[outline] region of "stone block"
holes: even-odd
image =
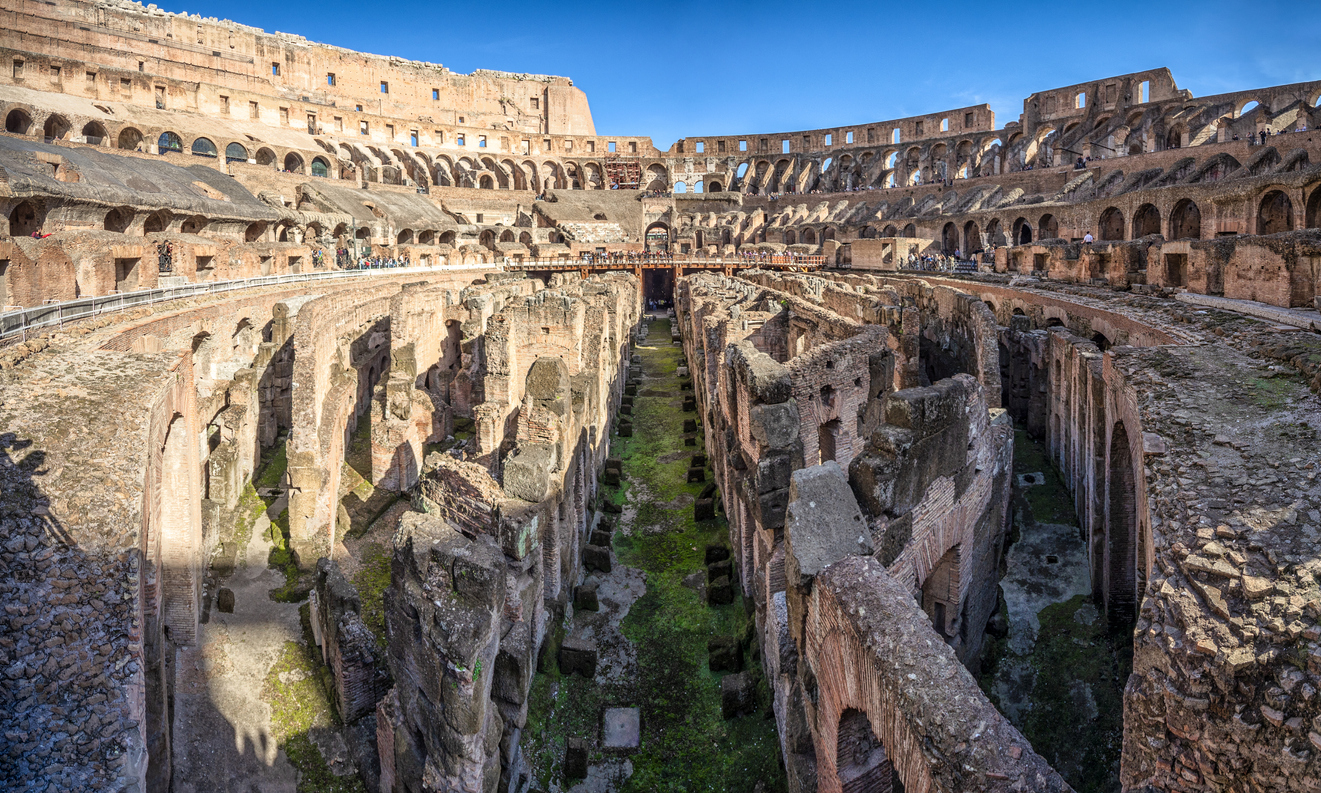
[[[601,506],[602,512],[609,514],[622,514],[622,506],[613,502],[612,500],[604,499]]]
[[[551,472],[557,461],[557,451],[551,443],[528,443],[520,446],[512,457],[505,462],[502,485],[507,493],[522,500],[534,503],[540,502],[548,496],[551,483]]]
[[[705,482],[705,469],[701,467],[690,467],[687,472],[687,476],[686,481],[689,483],[698,483]]]
[[[684,419],[683,432],[688,433],[697,431],[697,423],[696,419]]]
[[[713,498],[698,498],[694,504],[694,519],[698,521],[713,520],[716,516],[715,503]]]
[[[627,419],[620,419],[618,427],[618,435],[621,437],[631,437],[633,434],[633,425],[631,421]]]
[[[606,460],[604,467],[607,470],[622,471],[622,458],[612,457]]]
[[[743,665],[742,645],[735,637],[717,636],[708,640],[708,649],[709,667],[712,672],[722,671],[741,672]]]
[[[635,707],[607,708],[603,714],[602,727],[603,748],[610,750],[623,750],[637,748],[640,744],[640,709]]]
[[[574,607],[577,610],[590,611],[599,611],[598,586],[597,582],[585,582],[574,589]]]
[[[696,446],[696,439],[692,437],[688,437],[684,439],[684,446]]]
[[[628,396],[636,396],[637,392],[637,388],[636,384],[630,383],[626,383],[624,390],[624,394]]]
[[[712,543],[705,546],[704,559],[704,564],[710,565],[712,563],[724,561],[730,558],[730,550],[724,543]]]
[[[680,383],[680,390],[692,390],[693,385],[691,380],[682,380]]]
[[[749,411],[749,429],[754,439],[764,446],[771,449],[791,449],[797,440],[800,426],[799,413],[795,402],[789,401],[775,404],[766,404],[754,405]]]
[[[599,571],[605,573],[611,572],[612,567],[611,548],[592,545],[588,545],[584,548],[582,559],[585,568],[590,571]]]
[[[589,541],[591,546],[597,546],[607,548],[612,545],[612,533],[600,530],[596,530],[591,533]]]
[[[727,559],[710,563],[707,564],[707,577],[708,583],[715,581],[722,577],[727,577],[732,578],[733,574],[733,569],[732,560]]]
[[[583,738],[567,738],[563,770],[565,777],[571,779],[585,779],[588,772],[588,742]]]
[[[803,579],[813,576],[837,561],[851,555],[870,555],[873,549],[870,533],[842,469],[833,461],[793,472],[790,499],[786,515],[786,536],[790,565]],[[801,582],[790,579],[790,586],[798,586]]]
[[[752,675],[746,672],[727,675],[721,681],[721,710],[723,719],[731,719],[741,715],[752,713],[756,708],[756,701],[755,682]]]
[[[683,412],[694,412],[696,409],[696,404],[695,397],[690,395],[685,396],[682,405]]]
[[[629,404],[622,404],[619,409],[619,414],[625,416],[631,416],[633,413],[633,405]]]
[[[602,483],[608,486],[618,486],[620,483],[620,472],[617,470],[608,468],[602,471],[601,478]]]
[[[626,396],[621,397],[621,405],[633,406],[635,397],[626,395]]]
[[[220,587],[217,593],[216,600],[217,610],[221,613],[233,613],[235,606],[235,596],[233,590],[227,587]]]
[[[690,466],[693,467],[705,467],[707,463],[707,458],[705,454],[699,454],[701,453],[692,455]]]
[[[709,583],[707,591],[708,603],[712,605],[726,605],[734,602],[734,591],[732,583],[729,577],[721,577]]]
[[[595,677],[599,654],[596,643],[582,639],[567,636],[561,644],[559,662],[561,673],[566,675],[576,673],[591,680]]]

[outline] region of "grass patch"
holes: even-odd
[[[270,704],[272,736],[299,773],[298,793],[367,793],[356,772],[340,778],[334,775],[309,736],[309,731],[315,728],[337,728],[338,720],[321,680],[321,669],[303,643],[287,641],[279,658],[270,669],[263,684],[262,698]]]
[[[1089,596],[1083,595],[1047,607],[1038,614],[1042,629],[1030,658],[1037,675],[1032,694],[1033,709],[1025,715],[1022,730],[1033,746],[1079,793],[1108,793],[1119,789],[1119,767],[1123,736],[1123,685],[1132,669],[1130,632],[1109,632],[1104,615],[1096,615],[1091,625],[1074,618],[1081,608],[1091,605]]]
[[[558,778],[566,739],[571,736],[597,737],[601,709],[613,705],[640,707],[643,739],[639,750],[630,756],[634,775],[614,788],[624,791],[700,791],[744,793],[763,780],[771,792],[787,788],[774,723],[766,709],[725,722],[720,713],[720,674],[708,670],[706,644],[715,635],[745,636],[750,621],[740,599],[728,606],[710,607],[681,579],[703,569],[705,544],[728,541],[728,527],[723,518],[699,524],[693,520],[693,501],[705,485],[685,482],[690,454],[701,453],[701,447],[683,447],[682,421],[695,415],[683,412],[677,381],[656,381],[657,376],[673,377],[683,352],[670,344],[669,321],[653,322],[647,346],[636,348],[648,377],[633,405],[634,436],[615,439],[611,452],[622,460],[624,483],[618,490],[603,488],[602,496],[622,506],[632,494],[637,513],[629,533],[616,532],[614,546],[618,562],[646,572],[646,592],[630,609],[620,628],[636,650],[639,674],[622,684],[599,685],[575,675],[564,677],[555,666],[553,647],[548,653],[546,671],[534,677],[524,749],[544,788]],[[648,389],[660,390],[665,396],[641,396]],[[686,452],[669,462],[660,461],[679,451]]]
[[[285,585],[272,589],[269,594],[272,600],[285,603],[297,603],[307,599],[312,586],[312,572],[302,573],[295,562],[293,553],[289,546],[290,535],[288,509],[284,509],[271,523],[270,536],[273,546],[268,556],[268,565],[284,574]]]
[[[353,582],[361,598],[361,610],[360,615],[364,623],[375,635],[379,649],[384,652],[388,645],[386,633],[383,597],[385,591],[391,583],[391,568],[392,556],[380,545],[373,542],[366,545],[362,552],[361,568],[353,578]]]
[[[1269,378],[1254,378],[1250,383],[1248,394],[1254,404],[1264,409],[1271,410],[1283,408],[1291,401],[1307,391],[1300,378],[1290,375],[1279,375]]]
[[[1045,447],[1041,444],[1030,440],[1024,430],[1016,428],[1014,442],[1014,475],[1040,472],[1045,478],[1045,484],[1024,488],[1023,496],[1031,507],[1034,519],[1039,522],[1078,526],[1078,522],[1071,496],[1058,470],[1048,456]]]
[[[253,484],[256,488],[263,489],[279,487],[287,468],[286,438],[280,438],[274,446],[263,455],[258,474],[254,476]]]
[[[261,514],[266,510],[268,506],[264,500],[259,497],[253,485],[250,481],[244,488],[236,514],[236,520],[232,537],[232,541],[240,557],[251,540],[254,527]]]

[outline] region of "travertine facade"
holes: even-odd
[[[222,600],[208,577],[235,567],[245,496],[265,452],[286,450],[289,551],[317,585],[309,626],[331,675],[329,689],[363,778],[385,790],[526,791],[531,783],[520,746],[534,670],[593,552],[589,531],[644,300],[674,301],[717,495],[729,523],[736,584],[752,606],[791,790],[1065,790],[1067,786],[972,681],[995,613],[1011,500],[1014,425],[1043,442],[1069,490],[1087,547],[1092,598],[1134,650],[1125,692],[1121,785],[1128,791],[1313,791],[1321,774],[1321,486],[1316,483],[1321,380],[1321,276],[1321,81],[1194,98],[1164,68],[1038,92],[1002,127],[986,105],[847,127],[682,139],[662,152],[646,136],[597,136],[586,97],[568,78],[477,70],[471,75],[126,2],[8,0],[0,19],[0,369],[0,786],[20,790],[169,790],[177,748],[176,666]],[[350,564],[343,464],[364,421],[366,483],[404,497],[383,609],[389,650],[378,647],[340,563]],[[959,252],[964,275],[900,272],[915,257]],[[340,273],[362,256],[412,267]]]

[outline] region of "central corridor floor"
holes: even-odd
[[[534,774],[533,791],[780,791],[785,785],[774,721],[765,698],[758,712],[726,721],[721,718],[720,681],[724,674],[709,671],[706,642],[714,636],[747,637],[752,622],[739,597],[730,605],[709,607],[704,600],[706,544],[729,542],[725,519],[695,523],[692,507],[704,484],[685,482],[690,457],[703,451],[699,434],[695,446],[686,446],[682,423],[698,414],[682,412],[683,396],[676,370],[682,362],[682,348],[671,343],[669,319],[652,319],[648,338],[634,350],[643,361],[633,413],[634,436],[613,439],[611,454],[622,459],[623,477],[619,489],[602,486],[601,497],[623,507],[614,541],[615,560],[610,574],[591,573],[599,585],[600,612],[568,612],[564,635],[593,639],[599,644],[600,660],[594,680],[559,673],[553,645],[545,654],[544,670],[534,679],[523,746]],[[601,729],[606,708],[640,708],[641,738],[640,747],[627,753],[603,748]],[[567,738],[586,738],[591,746],[587,780],[564,779],[562,768]]]
[[[988,632],[980,682],[992,701],[1078,793],[1112,793],[1119,790],[1119,763],[1123,733],[1122,693],[1131,667],[1132,630],[1113,632],[1092,601],[1087,551],[1069,493],[1041,443],[1020,429],[1015,432],[1012,543],[1005,555],[999,638]]]

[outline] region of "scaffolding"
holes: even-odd
[[[607,154],[604,165],[607,181],[607,189],[639,189],[642,172],[640,159],[635,157],[626,157],[616,154]]]

